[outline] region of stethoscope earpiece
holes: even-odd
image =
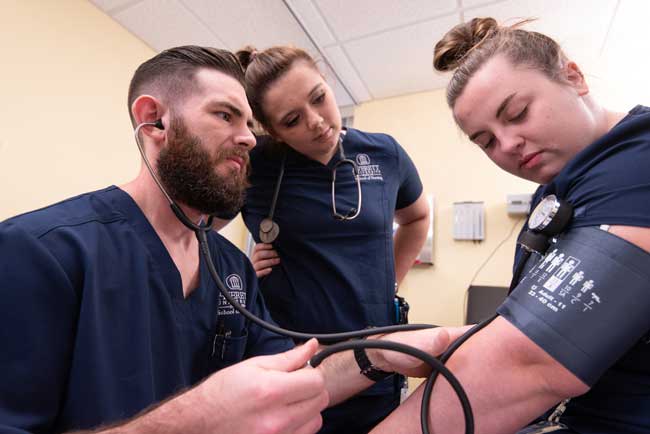
[[[359,338],[376,334],[383,334],[399,331],[427,329],[434,326],[416,324],[387,326],[357,331],[321,334],[305,333],[284,329],[260,318],[251,313],[234,298],[219,276],[212,257],[208,240],[208,234],[213,231],[213,216],[209,216],[206,223],[194,224],[166,191],[150,164],[139,137],[140,129],[145,126],[153,126],[159,129],[165,129],[160,119],[154,122],[147,122],[138,124],[134,131],[135,140],[142,157],[153,179],[169,202],[172,210],[181,223],[194,232],[199,243],[200,253],[204,260],[209,272],[221,295],[231,306],[248,320],[274,333],[303,341],[314,338],[327,342],[358,339],[331,346],[313,359],[312,366],[316,367],[326,357],[336,352],[357,348],[376,348],[402,352],[422,360],[445,377],[458,397],[462,406],[467,434],[474,433],[474,423],[472,410],[466,393],[451,371],[435,358],[424,352],[398,343],[373,340],[360,341]],[[279,227],[272,218],[284,170],[284,158],[269,217],[262,220],[259,233],[262,243],[272,243],[279,235]],[[424,414],[422,425],[423,432],[428,432],[428,410],[430,406],[425,393],[425,398],[422,404]],[[358,169],[355,173],[359,190],[358,208],[350,210],[355,216],[340,216],[344,219],[352,219],[358,215],[361,205],[361,196]],[[337,216],[334,193],[334,175],[332,192],[334,212]],[[432,388],[434,375],[429,380]],[[341,147],[342,158],[345,158]]]
[[[154,122],[144,122],[137,125],[134,131],[134,135],[138,149],[145,164],[152,178],[157,185],[161,192],[167,199],[173,212],[180,221],[188,228],[193,231],[198,235],[201,232],[205,234],[213,230],[213,224],[214,216],[210,215],[207,222],[196,224],[187,216],[173,199],[164,187],[155,172],[146,154],[140,139],[139,134],[141,129],[146,126],[153,126],[156,128],[165,130],[161,119],[159,119]]]

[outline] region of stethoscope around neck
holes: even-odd
[[[338,139],[338,148],[340,159],[332,168],[331,190],[332,212],[334,218],[341,221],[353,220],[360,214],[362,203],[362,194],[359,170],[358,166],[354,160],[346,158],[343,148],[343,138],[344,132],[340,132]],[[337,169],[344,165],[350,165],[353,176],[357,186],[357,206],[350,209],[347,213],[343,214],[338,211],[336,204],[336,183]],[[286,165],[287,151],[285,148],[281,162],[279,174],[275,185],[274,192],[268,216],[261,221],[259,227],[259,238],[264,243],[272,243],[277,239],[280,229],[278,224],[274,220],[274,215]]]
[[[200,250],[212,278],[222,295],[240,314],[253,323],[274,333],[300,341],[305,341],[315,338],[324,343],[339,342],[326,348],[313,356],[308,364],[315,368],[326,358],[336,353],[357,348],[366,349],[382,349],[404,353],[423,361],[432,368],[434,374],[430,377],[431,387],[438,374],[442,375],[448,382],[459,399],[465,420],[465,434],[474,434],[474,420],[470,402],[461,384],[451,371],[437,358],[416,348],[396,342],[360,339],[373,335],[427,329],[437,327],[429,324],[413,324],[386,326],[348,332],[321,334],[310,334],[285,329],[261,319],[251,313],[232,297],[219,276],[214,264],[206,235],[213,230],[213,216],[209,216],[206,222],[194,223],[175,202],[167,192],[155,173],[145,153],[138,134],[143,126],[151,126],[163,130],[164,126],[161,121],[139,123],[134,131],[136,143],[147,168],[158,187],[168,201],[175,216],[188,228],[194,232],[199,244]],[[361,191],[357,165],[352,160],[345,160],[339,136],[339,148],[343,159],[336,164],[351,163],[357,182],[359,195],[358,206],[353,215],[346,216],[340,220],[350,220],[358,216],[361,206]],[[421,409],[421,422],[423,434],[429,434],[430,393],[424,397]],[[333,187],[333,208],[336,217],[335,195]],[[273,197],[276,202],[280,182]],[[282,168],[279,180],[281,180],[284,168]],[[271,216],[275,206],[273,203]],[[333,183],[336,175],[333,174]]]

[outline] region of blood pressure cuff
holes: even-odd
[[[498,308],[498,313],[510,322],[565,367],[590,386],[650,329],[650,255],[636,246],[597,227],[575,228],[558,238],[557,243],[551,245],[544,257],[530,256],[534,264],[527,264],[527,273],[504,303]]]

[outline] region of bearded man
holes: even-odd
[[[256,144],[251,130],[252,116],[243,87],[243,71],[232,53],[212,48],[188,46],[166,50],[141,65],[134,74],[128,96],[129,110],[144,158],[138,177],[127,184],[90,192],[0,223],[0,412],[0,433],[48,433],[90,429],[94,432],[147,433],[313,433],[321,427],[321,410],[371,385],[350,354],[337,354],[316,369],[304,367],[319,346],[314,339],[295,349],[292,341],[249,322],[221,296],[201,256],[195,234],[180,222],[170,206],[172,199],[194,224],[212,215],[235,215],[242,205],[249,167],[248,151]],[[244,254],[213,230],[207,237],[215,268],[233,297],[255,315],[272,322],[259,291],[255,272]],[[426,330],[410,336],[425,350],[441,353],[450,338],[446,331]],[[367,352],[372,363],[384,370],[419,368],[409,358],[391,356],[377,350]]]

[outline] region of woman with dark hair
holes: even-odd
[[[246,93],[254,115],[271,137],[258,139],[258,145],[251,152],[252,175],[242,215],[257,244],[253,258],[262,291],[273,317],[281,326],[310,333],[332,333],[395,324],[395,289],[414,261],[427,235],[429,209],[416,168],[403,148],[391,136],[342,128],[340,115],[334,95],[311,56],[301,49],[279,46],[259,52],[246,48],[237,54],[246,69]],[[356,354],[361,368],[377,384],[366,392],[324,412],[323,433],[366,433],[399,404],[400,381],[372,368],[362,352]],[[393,237],[393,220],[400,225]]]

